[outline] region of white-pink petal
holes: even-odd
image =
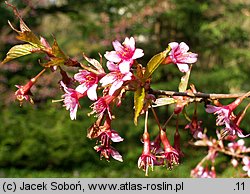
[[[112,51],[108,52],[108,50],[104,55],[107,60],[118,63],[119,61],[120,63],[121,59],[117,54],[116,51]]]
[[[135,39],[133,37],[127,38],[129,37],[126,37],[124,43],[125,46],[131,48],[131,50],[135,50]]]
[[[70,112],[70,116],[71,120],[76,120],[76,115],[78,107],[78,104],[76,104],[74,108],[73,106],[73,110],[71,107]]]
[[[124,61],[119,64],[119,69],[122,74],[124,74],[130,72],[130,66],[131,62],[129,61]]]
[[[114,82],[111,86],[109,91],[109,95],[112,96],[116,90],[120,88],[122,86],[123,82],[124,81],[118,80]]]
[[[100,84],[101,82],[102,86],[105,86],[109,84],[114,82],[116,79],[116,73],[114,72],[115,73],[112,72],[108,74],[103,77],[100,81]]]
[[[119,161],[122,162],[123,162],[122,156],[119,154],[119,152],[114,149],[112,149],[111,154],[111,155],[114,159]]]
[[[190,67],[186,64],[178,63],[176,64],[180,71],[184,73],[184,72],[188,72],[189,68]]]
[[[130,72],[126,74],[125,74],[123,78],[122,79],[123,81],[127,81],[132,79],[132,75],[134,75]]]
[[[206,112],[209,113],[213,113],[221,109],[222,108],[211,105],[207,105],[206,108]]]
[[[120,142],[124,140],[122,137],[120,137],[118,133],[114,131],[112,131],[111,136],[112,137],[110,137],[113,142]]]
[[[87,91],[87,95],[89,99],[93,101],[97,100],[97,94],[96,90],[98,85],[96,84],[94,84],[94,85],[90,87]]]
[[[184,42],[182,42],[179,44],[179,48],[181,51],[183,53],[187,52],[189,50],[189,46]]]
[[[114,62],[108,61],[107,62],[107,67],[109,70],[110,71],[118,71],[119,69],[118,65],[113,63]]]
[[[169,45],[172,50],[176,50],[178,48],[179,44],[180,43],[175,42],[171,42],[170,44],[169,42]]]
[[[132,59],[137,59],[145,55],[144,54],[144,53],[142,49],[135,49],[134,55],[133,55]]]
[[[78,86],[77,86],[75,90],[80,93],[83,94],[87,91],[88,87],[87,89],[86,85],[82,84]]]
[[[115,50],[115,51],[119,52],[123,51],[123,47],[119,41],[116,40],[112,42],[113,46]]]

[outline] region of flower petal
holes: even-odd
[[[82,84],[76,87],[76,91],[82,94],[83,94],[87,91],[88,87],[87,89],[86,85]]]
[[[119,69],[122,74],[128,73],[130,71],[130,67],[131,61],[123,61],[123,62],[119,64]]]
[[[97,100],[97,94],[96,90],[98,85],[96,84],[94,84],[94,85],[90,87],[87,91],[87,95],[89,99],[93,101]]]
[[[118,65],[117,65],[110,61],[107,61],[107,67],[109,70],[110,71],[118,71],[119,70]]]
[[[170,43],[169,44],[169,45],[171,49],[171,50],[175,51],[178,47],[180,45],[176,42],[172,42]]]
[[[117,55],[116,51],[109,51],[111,52],[106,52],[104,55],[107,60],[114,62],[116,62],[116,63],[121,61],[120,57]]]
[[[213,113],[221,109],[222,108],[211,105],[207,105],[206,108],[206,112],[209,113]]]
[[[118,80],[114,82],[111,86],[109,91],[109,95],[111,95],[112,96],[116,90],[120,88],[122,86],[123,82],[124,81]]]
[[[189,50],[189,46],[184,42],[182,42],[179,44],[179,48],[182,52],[183,53],[187,52]]]
[[[102,78],[101,78],[99,82],[103,85],[101,86],[105,86],[112,83],[116,80],[116,73],[114,72],[112,72],[106,75]]]
[[[133,59],[137,59],[143,56],[144,56],[143,50],[141,49],[135,49],[134,54],[132,58]]]
[[[76,120],[76,115],[78,107],[78,104],[76,104],[74,108],[73,106],[73,109],[70,109],[70,116],[71,120]]]
[[[120,155],[118,151],[117,152],[114,148],[110,148],[113,149],[111,151],[111,155],[114,159],[119,161],[122,162],[123,162],[122,156]]]
[[[129,37],[126,37],[124,42],[122,43],[127,47],[129,47],[133,52],[135,49],[135,39],[133,37],[127,38]]]
[[[115,51],[120,52],[122,52],[124,48],[119,41],[116,40],[112,42],[113,46],[115,50]]]
[[[177,63],[177,66],[181,72],[186,73],[184,72],[188,72],[189,68],[189,66],[187,64]]]

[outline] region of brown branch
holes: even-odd
[[[149,93],[156,95],[161,95],[170,97],[177,96],[184,96],[192,98],[196,98],[209,99],[213,100],[218,99],[222,99],[237,98],[242,96],[246,94],[246,93],[227,94],[220,94],[210,93],[212,94],[207,93],[203,93],[199,92],[195,93],[183,92],[170,91],[160,90],[155,90],[151,89],[150,91],[149,89]],[[246,96],[250,97],[250,93]]]

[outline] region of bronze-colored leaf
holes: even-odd
[[[57,41],[54,39],[54,42],[52,48],[52,54],[56,57],[63,58],[65,60],[68,58],[60,48],[58,45]]]

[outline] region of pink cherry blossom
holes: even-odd
[[[110,110],[109,104],[113,101],[115,97],[113,96],[107,95],[105,96],[104,96],[100,98],[95,102],[91,105],[91,108],[94,110],[88,114],[92,114],[96,113],[97,118],[98,117],[102,116],[105,112],[106,110],[110,120],[112,117]]]
[[[172,42],[168,44],[171,48],[171,50],[169,53],[169,59],[170,59],[172,63],[176,64],[180,71],[182,72],[186,72],[190,69],[189,68],[188,64],[191,64],[196,62],[197,61],[197,57],[198,55],[196,53],[188,52],[189,48],[187,44],[183,42],[180,43],[180,44],[176,42]]]
[[[244,163],[243,170],[247,172],[248,177],[250,177],[250,161],[249,157],[245,157],[242,159],[243,165]]]
[[[133,78],[133,74],[130,72],[125,72],[123,73],[120,71],[119,70],[114,63],[110,62],[108,62],[107,65],[109,69],[111,72],[104,76],[100,81],[100,84],[101,82],[102,86],[106,86],[112,84],[109,90],[109,95],[113,95],[115,91],[122,87],[123,83],[126,81],[132,80]]]
[[[232,112],[232,111],[229,106],[224,106],[218,107],[210,105],[207,105],[206,110],[206,112],[211,113],[217,114],[216,125],[219,126],[225,125],[229,125],[230,121],[230,116]]]
[[[76,89],[76,91],[83,94],[83,93],[87,92],[87,95],[90,100],[97,100],[97,94],[96,90],[98,85],[98,75],[95,74],[91,72],[84,70],[79,70],[79,73],[78,73],[74,75],[74,79],[78,81],[81,85],[79,85]]]
[[[148,170],[150,166],[153,172],[153,167],[156,160],[156,157],[153,155],[149,153],[150,154],[143,154],[139,157],[138,162],[138,168],[141,169],[141,168],[145,171],[145,175],[148,176]]]
[[[106,59],[112,62],[119,63],[119,68],[122,73],[129,72],[130,68],[133,63],[135,59],[142,57],[144,54],[142,49],[135,48],[135,40],[132,36],[131,38],[126,37],[124,42],[122,44],[118,41],[117,40],[112,43],[115,50],[115,51],[106,52],[106,54],[104,55]]]
[[[66,85],[61,81],[60,83],[63,88],[63,89],[65,92],[65,94],[61,96],[64,98],[64,106],[67,108],[65,109],[70,111],[70,116],[71,120],[72,120],[76,119],[76,115],[79,104],[79,99],[85,96],[86,96],[86,94],[82,94],[71,88],[66,87]]]

